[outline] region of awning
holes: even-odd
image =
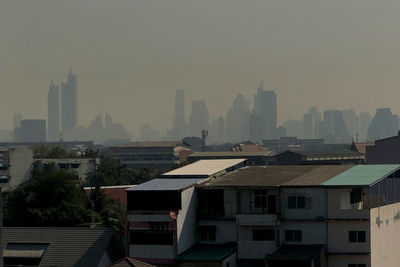
[[[285,244],[279,248],[273,253],[270,255],[266,256],[267,261],[307,261],[313,259],[316,255],[320,254],[322,249],[323,249],[324,245],[291,245]]]

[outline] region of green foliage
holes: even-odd
[[[151,170],[147,168],[130,169],[123,166],[118,165],[116,161],[111,158],[105,157],[102,158],[98,167],[94,172],[89,174],[86,180],[87,182],[87,186],[107,186],[118,185],[137,184],[142,183],[151,179]]]
[[[33,149],[34,157],[37,158],[76,158],[77,156],[76,152],[72,151],[73,150],[68,150],[60,146],[54,146],[41,144]]]
[[[36,170],[32,172],[32,179],[30,184],[24,187],[18,188],[6,194],[4,204],[4,225],[9,226],[77,226],[90,224],[105,227],[113,227],[118,233],[123,233],[124,219],[124,213],[120,205],[107,196],[98,188],[94,189],[88,197],[79,183],[79,179],[69,172],[55,168],[55,166],[51,166],[44,170]]]
[[[72,226],[84,223],[87,216],[87,212],[85,208],[85,196],[80,187],[78,178],[69,172],[53,168],[45,171],[33,171],[30,185],[16,189],[7,194],[5,200],[6,204],[5,209],[5,225],[22,226]]]

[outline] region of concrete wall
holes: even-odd
[[[224,190],[224,204],[225,216],[223,217],[230,218],[235,218],[237,211],[237,193],[236,189],[233,189],[227,188],[225,189]]]
[[[327,244],[326,224],[325,222],[313,221],[287,221],[282,223],[280,229],[281,229],[280,234],[280,239],[281,243],[296,244]],[[302,230],[302,242],[285,242],[285,230]]]
[[[9,183],[6,187],[6,189],[19,186],[23,183],[28,181],[31,177],[31,170],[33,162],[33,152],[31,148],[21,147],[16,148],[9,148],[9,157],[11,168],[10,166],[9,173],[11,179]]]
[[[368,209],[354,209],[350,207],[350,194],[351,188],[342,188],[338,189],[330,188],[328,191],[328,218],[331,219],[369,219],[370,214]]]
[[[371,264],[369,255],[328,255],[328,266],[331,267],[348,267],[348,264],[366,264],[366,267],[376,266]],[[388,267],[397,266],[395,265],[389,265],[385,266],[381,266],[384,267]],[[378,265],[375,267],[382,267]]]
[[[275,227],[270,227],[250,226],[238,227],[238,259],[264,259],[266,255],[272,252],[276,247],[276,239],[278,239],[278,236],[275,236],[275,241],[253,241],[253,236],[252,234],[254,229],[271,229],[275,231]]]
[[[196,240],[196,192],[194,187],[184,190],[181,194],[181,199],[182,207],[178,214],[177,223],[177,233],[178,251],[178,255],[188,249],[195,244]]]
[[[369,221],[328,221],[328,253],[368,253],[371,251],[370,242],[370,225]],[[366,243],[349,243],[349,231],[366,231]]]
[[[211,241],[207,242],[199,240],[199,243],[210,244],[221,244],[231,242],[236,242],[237,240],[237,230],[236,221],[234,220],[200,220],[197,225],[200,226],[204,226],[208,225],[212,226],[216,226],[216,241]]]
[[[321,188],[283,188],[281,192],[281,203],[282,219],[295,219],[299,220],[304,219],[310,219],[312,220],[326,218],[326,193],[325,189]],[[306,199],[306,209],[288,209],[288,196],[304,196]]]
[[[371,209],[371,266],[396,266],[400,265],[400,255],[399,251],[400,245],[400,240],[399,236],[400,230],[400,203],[397,203],[389,205]]]

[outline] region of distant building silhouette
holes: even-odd
[[[62,121],[62,129],[63,135],[69,136],[73,133],[77,126],[77,75],[73,74],[70,68],[66,83],[61,83],[61,99]]]
[[[184,90],[182,89],[177,89],[176,92],[175,101],[175,105],[173,123],[172,132],[173,138],[180,139],[184,137],[185,135],[186,125],[185,118],[184,97]]]
[[[21,122],[23,118],[23,116],[21,114],[17,113],[13,115],[13,139],[16,143],[17,142],[21,141],[22,137],[21,134]]]
[[[328,110],[324,112],[324,120],[320,124],[320,138],[324,139],[326,143],[351,143],[351,137],[347,129],[344,121],[341,112],[337,110]]]
[[[205,101],[199,101],[193,100],[192,103],[192,109],[191,114],[189,119],[189,123],[190,135],[195,136],[200,136],[201,132],[201,130],[206,129],[208,129],[209,125],[209,112],[206,106],[206,105]]]
[[[55,85],[53,81],[51,81],[51,83],[49,87],[48,98],[48,125],[47,136],[49,141],[58,141],[60,138],[60,93],[59,86]]]
[[[46,122],[45,120],[35,119],[24,119],[26,120],[21,120],[21,140],[17,140],[19,141],[24,142],[45,142],[46,140]]]
[[[342,117],[344,121],[346,128],[348,131],[351,137],[355,138],[357,134],[358,132],[359,134],[358,119],[358,118],[354,109],[350,109],[346,110],[341,110]]]
[[[275,138],[277,134],[277,97],[274,91],[264,91],[263,84],[262,81],[260,85],[257,89],[257,93],[254,97],[254,106],[253,111],[250,117],[250,139],[253,141],[259,141],[263,139]]]
[[[368,131],[367,138],[369,141],[373,141],[377,139],[383,139],[388,137],[397,135],[399,127],[399,118],[397,115],[393,115],[390,108],[380,108],[376,110],[376,113],[369,126]]]
[[[368,129],[372,119],[371,118],[371,114],[367,112],[361,112],[359,116],[359,136],[358,141],[364,142],[368,140],[367,139]]]
[[[229,110],[226,116],[226,141],[231,142],[237,142],[249,140],[249,121],[250,117],[249,102],[244,96],[243,94],[239,93],[236,97],[233,103],[233,107]]]

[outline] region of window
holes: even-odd
[[[252,240],[255,241],[274,241],[275,239],[275,231],[272,229],[258,229],[252,231]]]
[[[300,230],[286,230],[285,233],[285,240],[288,242],[301,242],[302,240],[302,231]]]
[[[366,232],[364,231],[349,231],[349,242],[352,243],[362,243],[366,242]]]
[[[265,190],[254,190],[254,204],[255,208],[267,208],[267,191]]]
[[[348,264],[348,267],[366,267],[366,264]]]
[[[157,232],[153,231],[131,231],[130,234],[130,244],[137,245],[173,245],[173,232],[171,231],[161,231]]]
[[[291,209],[305,209],[306,204],[305,197],[303,196],[289,196],[288,199],[288,208]]]
[[[361,188],[353,188],[351,192],[350,193],[350,204],[352,204],[356,203],[361,202],[362,198],[362,192]]]
[[[49,244],[33,243],[8,243],[5,248],[3,256],[4,256],[4,267],[13,266],[39,266],[39,265],[44,254],[47,249]]]
[[[199,237],[200,241],[215,241],[216,239],[216,226],[199,226]]]

